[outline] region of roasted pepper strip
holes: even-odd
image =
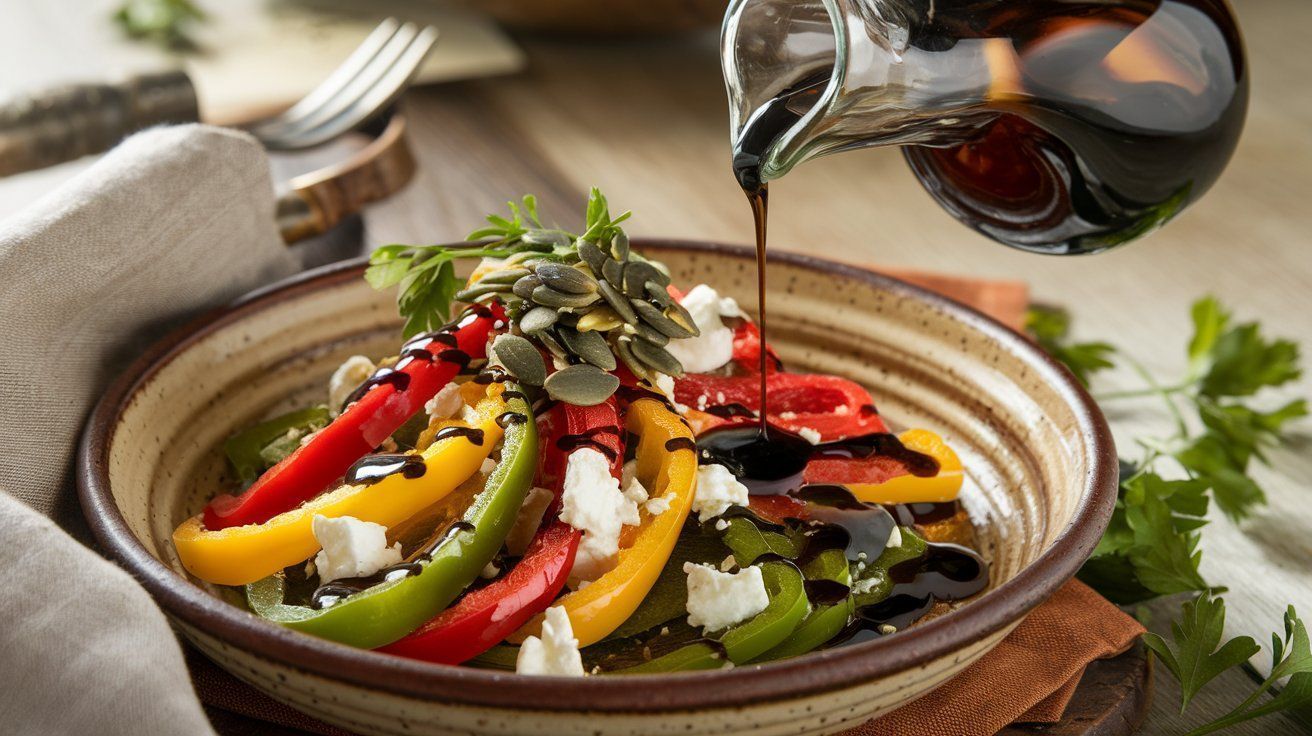
[[[771,424],[796,432],[804,428],[816,430],[825,441],[846,437],[887,431],[868,392],[855,382],[840,377],[818,374],[772,373],[766,380]],[[699,374],[688,374],[676,380],[675,397],[678,402],[692,408],[688,417],[698,434],[727,423],[758,421],[754,417],[740,414],[726,418],[714,415],[715,407],[744,407],[753,412],[760,410],[760,389],[759,374],[740,376],[722,376]]]
[[[312,532],[312,518],[319,514],[330,517],[349,516],[391,527],[443,498],[474,473],[502,437],[503,431],[495,419],[507,408],[500,396],[501,387],[494,384],[475,407],[479,420],[472,425],[483,431],[481,445],[464,436],[454,436],[435,443],[418,454],[424,459],[425,474],[413,479],[397,473],[370,485],[348,485],[321,496],[297,508],[278,515],[263,523],[217,530],[205,529],[199,515],[182,523],[173,534],[174,545],[185,568],[200,579],[223,585],[245,585],[311,557],[320,547]]]
[[[652,498],[663,497],[670,502],[667,510],[655,517],[644,512],[641,523],[631,545],[620,550],[616,566],[584,588],[558,599],[555,605],[563,606],[569,615],[574,634],[582,647],[602,640],[633,614],[655,582],[674,547],[691,506],[695,485],[697,463],[690,430],[658,400],[643,398],[629,404],[626,416],[627,430],[640,436],[636,454],[638,477],[650,491]],[[511,637],[515,643],[540,632],[541,620],[539,616]]]
[[[804,478],[807,483],[840,483],[848,487],[859,500],[870,503],[891,504],[910,503],[945,502],[956,500],[964,480],[961,460],[940,436],[928,430],[914,429],[899,434],[899,438],[907,448],[929,455],[938,461],[940,471],[932,477],[919,477],[908,473],[899,465],[890,468],[890,463],[879,463],[880,458],[862,459],[817,459],[808,464]]]
[[[855,612],[854,600],[850,592],[840,601],[832,604],[816,605],[806,617],[784,641],[757,657],[754,661],[767,661],[789,657],[812,651],[837,636],[846,626]],[[807,581],[825,580],[850,588],[852,582],[851,569],[843,549],[827,549],[803,566],[803,573]]]
[[[447,664],[458,664],[485,652],[551,605],[566,582],[582,533],[558,519],[546,522],[533,539],[524,555],[506,576],[464,596],[454,605],[404,638],[381,649],[391,654]],[[585,407],[568,404],[557,404],[541,423],[540,430],[548,441],[543,449],[538,480],[554,491],[559,499],[569,452],[557,441],[565,437],[586,437],[613,452],[612,473],[619,476],[623,455],[619,434],[619,418],[614,398],[601,404]]]
[[[278,573],[247,586],[247,598],[253,610],[261,616],[309,634],[362,648],[376,648],[396,641],[442,610],[464,590],[501,548],[533,479],[537,458],[537,432],[527,404],[517,397],[509,401],[509,410],[530,417],[528,422],[507,424],[499,463],[488,477],[483,488],[460,519],[466,526],[443,539],[426,559],[420,559],[421,571],[408,577],[380,583],[324,609],[283,604],[284,578]]]
[[[787,639],[808,614],[810,607],[806,597],[802,573],[792,563],[780,560],[762,563],[760,567],[770,601],[766,609],[747,621],[725,631],[717,637],[724,655],[713,645],[703,642],[692,643],[644,664],[616,671],[620,673],[666,672],[716,668],[724,666],[723,656],[736,664],[746,663],[758,657]]]
[[[379,383],[295,451],[261,475],[250,488],[238,496],[220,495],[211,500],[204,512],[204,527],[211,530],[264,522],[323,492],[357,460],[373,451],[455,377],[466,361],[461,354],[477,359],[485,356],[488,336],[504,313],[498,304],[490,307],[476,307],[441,331],[409,341],[395,369],[386,369],[405,377],[392,382]],[[443,359],[442,352],[453,349],[458,351]]]

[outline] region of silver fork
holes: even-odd
[[[404,91],[437,40],[438,34],[436,28],[389,18],[378,25],[353,53],[318,86],[290,108],[276,116],[244,126],[270,150],[294,150],[314,147],[356,128],[387,108]]]
[[[0,102],[0,177],[37,169],[108,150],[124,137],[153,125],[192,122],[201,119],[196,89],[188,75],[181,69],[133,75],[116,81],[70,84]],[[293,150],[316,146],[360,126],[385,110],[403,92],[437,39],[437,29],[389,19],[382,22],[352,54],[325,81],[282,114],[243,126],[272,150]]]

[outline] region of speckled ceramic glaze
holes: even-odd
[[[929,427],[943,434],[962,456],[970,479],[962,498],[980,530],[980,550],[993,564],[990,590],[946,615],[876,641],[764,665],[697,673],[563,680],[426,664],[341,646],[270,624],[216,597],[217,590],[186,576],[169,542],[171,530],[214,495],[222,467],[220,444],[232,431],[278,409],[321,399],[327,376],[348,355],[395,353],[399,325],[390,293],[376,293],[363,282],[359,262],[314,272],[257,293],[178,332],[144,355],[108,393],[92,417],[80,454],[79,478],[85,512],[102,546],[146,585],[185,636],[220,665],[275,697],[323,720],[366,734],[793,734],[838,732],[928,692],[992,648],[1032,608],[1068,579],[1088,556],[1107,522],[1115,497],[1115,452],[1103,418],[1069,375],[1020,336],[967,308],[869,271],[781,252],[770,257],[770,339],[792,371],[821,370],[854,378],[871,388],[883,414],[897,425]],[[746,305],[755,303],[754,256],[745,248],[648,240],[635,245],[669,265],[678,284],[709,283]]]

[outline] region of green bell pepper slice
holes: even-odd
[[[884,601],[891,593],[895,582],[889,577],[889,570],[899,563],[924,556],[927,550],[927,542],[909,526],[900,527],[902,541],[899,547],[886,548],[880,556],[857,574],[853,589],[862,592],[854,592],[853,598],[857,609]]]
[[[320,405],[283,414],[245,429],[226,440],[224,444],[224,452],[243,485],[249,485],[265,470],[274,465],[298,447],[303,437],[326,426],[333,419],[327,407]]]
[[[795,534],[791,535],[769,530],[762,530],[750,519],[740,516],[729,519],[722,538],[725,545],[732,551],[739,566],[744,567],[752,564],[763,555],[771,554],[788,559],[797,559],[805,546],[805,539]]]
[[[811,612],[783,642],[756,658],[755,662],[769,661],[802,654],[816,649],[835,637],[847,626],[855,612],[854,597],[849,594],[841,602],[824,605],[816,605]],[[851,569],[843,549],[829,549],[822,552],[803,566],[802,570],[806,580],[828,580],[850,587],[852,583]]]
[[[744,623],[728,629],[717,637],[710,637],[719,644],[705,641],[695,642],[639,665],[614,671],[618,674],[631,674],[716,669],[724,666],[726,658],[735,664],[747,663],[780,644],[792,633],[808,614],[810,606],[805,593],[803,576],[800,570],[790,562],[777,560],[762,563],[760,567],[770,601],[766,609]]]
[[[529,404],[517,397],[508,400],[509,411],[526,416],[526,421],[507,424],[499,462],[461,519],[463,526],[440,542],[418,574],[374,585],[327,608],[317,609],[284,603],[285,580],[281,572],[245,586],[250,609],[262,617],[306,633],[361,648],[376,648],[401,638],[448,606],[479,574],[500,549],[531,486],[538,460],[536,427]]]

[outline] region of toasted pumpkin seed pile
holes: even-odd
[[[654,383],[658,374],[680,376],[684,370],[677,358],[664,348],[670,340],[698,336],[698,329],[689,313],[668,294],[669,274],[664,265],[631,253],[627,234],[618,229],[605,241],[579,239],[571,243],[557,243],[551,252],[525,251],[511,255],[474,279],[454,298],[469,302],[497,299],[506,305],[511,318],[511,332],[498,337],[492,348],[497,360],[524,384],[544,387],[552,398],[583,406],[602,402],[618,388],[619,380],[609,373],[621,362],[639,378]],[[538,346],[554,357],[560,369],[549,376]]]

